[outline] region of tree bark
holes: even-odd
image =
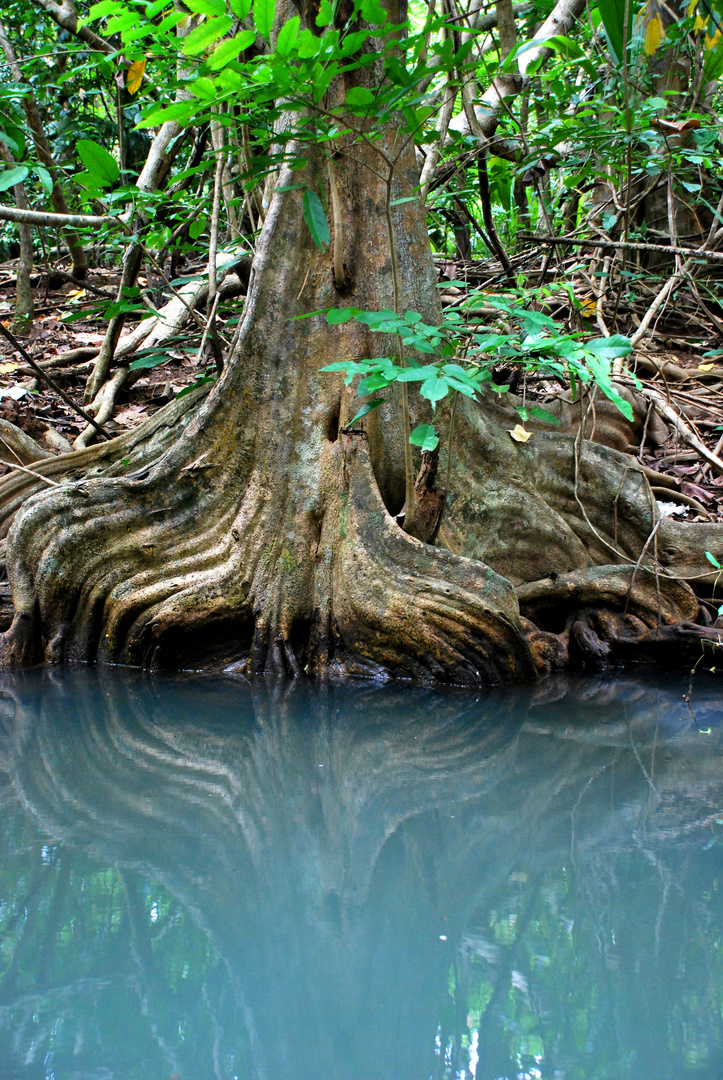
[[[16,296],[13,324],[17,333],[25,333],[29,331],[34,319],[34,303],[30,278],[33,267],[32,240],[32,229],[26,224],[20,224],[18,229],[20,242],[20,254],[17,271]],[[21,182],[13,187],[17,210],[21,213],[28,212],[29,206],[24,186]],[[5,144],[0,141],[0,156],[11,169],[17,166],[11,152]]]

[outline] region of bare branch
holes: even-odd
[[[76,214],[63,214],[26,210],[0,205],[0,220],[9,221],[23,225],[44,226],[53,228],[74,227],[78,228],[87,227],[96,227],[114,224],[119,225],[123,224],[113,217]]]

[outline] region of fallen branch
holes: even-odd
[[[659,310],[663,308],[678,282],[681,281],[687,267],[687,263],[686,266],[677,271],[666,281],[653,300],[640,323],[638,328],[630,339],[631,348],[635,348],[645,335],[649,327]]]
[[[19,224],[50,227],[54,228],[73,227],[97,227],[112,224],[122,227],[122,222],[118,219],[111,216],[104,216],[73,214],[61,214],[50,212],[26,210],[22,210],[0,204],[0,220],[10,221]]]
[[[697,249],[672,245],[655,244],[633,241],[618,241],[599,239],[585,239],[568,236],[557,237],[535,233],[529,233],[519,232],[520,239],[533,240],[542,244],[561,245],[618,250],[637,250],[645,252],[656,252],[682,255],[714,261],[723,261],[723,252],[709,250],[703,247]]]
[[[691,430],[682,418],[663,396],[656,391],[648,387],[643,387],[641,394],[652,401],[660,414],[664,419],[670,422],[686,443],[692,447],[721,475],[723,475],[723,460],[711,451]]]

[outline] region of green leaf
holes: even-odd
[[[94,20],[99,19],[119,12],[124,9],[124,5],[118,0],[100,0],[102,1],[91,6],[88,12],[88,20]]]
[[[195,56],[202,52],[212,44],[217,41],[227,33],[233,24],[232,17],[227,15],[209,19],[198,26],[183,40],[181,51],[186,56]]]
[[[608,385],[600,379],[596,379],[597,384],[599,385],[605,395],[613,402],[628,421],[632,423],[634,419],[633,409],[631,404],[625,399],[610,385]]]
[[[629,43],[632,39],[632,19],[634,10],[637,10],[635,5],[625,0],[598,0],[597,6],[599,10],[608,43],[610,53],[614,63],[620,68],[624,60],[625,18],[625,9],[628,8],[628,28],[627,39]]]
[[[333,22],[334,16],[333,8],[330,0],[321,0],[319,7],[319,11],[316,17],[315,22],[318,27],[324,27],[329,25]]]
[[[361,397],[378,390],[385,389],[393,380],[388,379],[382,373],[374,373],[360,380],[357,390],[357,396]]]
[[[300,23],[300,17],[297,15],[288,20],[283,26],[280,31],[277,38],[276,49],[277,54],[283,58],[290,55],[296,42],[298,36]]]
[[[77,144],[77,152],[83,164],[95,183],[99,187],[108,187],[115,183],[120,177],[120,169],[115,160],[105,148],[90,140],[79,140]]]
[[[47,169],[41,166],[36,166],[35,170],[43,186],[48,194],[51,194],[53,190],[53,181],[51,176]]]
[[[538,420],[559,425],[561,422],[559,418],[547,410],[540,406],[529,406],[526,411],[528,412],[530,416]]]
[[[19,166],[0,173],[0,192],[7,190],[15,185],[23,183],[29,174],[29,170],[24,166]]]
[[[613,335],[606,338],[599,338],[586,342],[584,348],[587,350],[604,359],[613,359],[627,355],[629,355],[632,350],[630,339],[622,335]]]
[[[215,382],[217,380],[212,376],[205,376],[195,380],[193,383],[185,387],[175,395],[176,399],[182,398],[194,390],[203,385]]]
[[[387,12],[379,5],[378,0],[362,0],[361,5],[361,11],[363,19],[367,22],[373,25],[384,25],[388,19]]]
[[[219,70],[232,61],[237,59],[240,53],[254,43],[257,34],[252,30],[244,30],[233,38],[222,41],[214,50],[208,60],[208,65],[211,70]]]
[[[721,564],[715,556],[713,556],[711,552],[705,551],[704,553],[709,562],[718,570],[722,569]]]
[[[153,107],[145,117],[136,124],[137,129],[159,126],[167,121],[177,120],[181,123],[190,119],[198,113],[198,104],[194,101],[182,101],[163,108]]]
[[[431,377],[436,377],[437,368],[433,365],[427,365],[415,368],[410,367],[405,369],[402,369],[397,377],[398,382],[406,383],[416,381],[425,382]]]
[[[164,353],[153,353],[148,355],[140,357],[132,362],[129,366],[129,370],[134,370],[149,369],[160,365],[168,361],[168,355]]]
[[[275,0],[253,0],[253,15],[256,28],[259,34],[267,40],[269,40],[274,21],[275,11]]]
[[[331,309],[327,312],[326,319],[328,324],[333,325],[339,325],[348,322],[353,316],[355,312],[355,309],[349,308],[339,308],[335,309]]]
[[[448,395],[449,388],[447,382],[443,378],[433,377],[426,380],[420,388],[420,394],[434,404]]]
[[[388,309],[383,309],[380,311],[364,311],[355,316],[357,322],[367,325],[373,331],[380,332],[395,332],[402,321],[398,315],[393,311]]]
[[[328,247],[330,240],[330,235],[325,213],[318,195],[313,191],[306,189],[303,196],[303,209],[304,219],[308,227],[315,245],[323,251]]]
[[[382,398],[375,398],[368,402],[366,402],[349,422],[349,427],[367,415],[372,411],[384,403],[386,399]]]
[[[563,35],[556,35],[546,40],[545,44],[559,53],[561,56],[579,63],[593,80],[597,80],[598,76],[597,70],[577,43],[570,38]]]
[[[251,9],[251,0],[229,0],[229,5],[234,14],[240,19],[245,19],[248,15]]]
[[[363,87],[350,87],[346,93],[346,103],[351,107],[364,108],[375,103],[375,94],[370,90]]]
[[[409,438],[410,443],[419,447],[424,451],[433,451],[437,448],[439,441],[439,436],[433,425],[424,424],[420,424],[411,431]]]

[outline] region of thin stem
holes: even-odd
[[[411,431],[407,382],[401,384],[404,444],[405,480],[405,514],[403,527],[406,532],[410,531],[414,522],[415,508],[414,476],[411,444],[409,440]],[[395,169],[391,166],[386,181],[386,190],[385,209],[390,250],[393,284],[393,310],[399,315],[399,280],[397,256],[391,209],[392,182]],[[406,368],[406,359],[403,340],[399,338],[399,351],[400,365]]]
[[[327,164],[334,235],[333,240],[333,268],[335,284],[338,289],[343,288],[347,282],[343,256],[343,221],[337,183],[335,163],[331,154],[327,159]]]

